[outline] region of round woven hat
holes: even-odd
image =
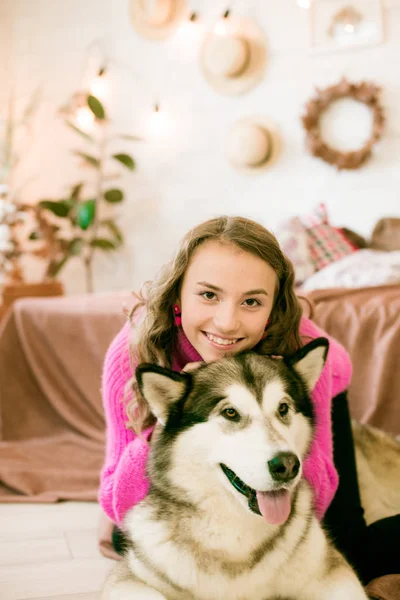
[[[272,166],[279,154],[281,147],[281,139],[276,126],[271,120],[264,116],[244,117],[233,124],[227,138],[227,154],[231,163],[236,169],[249,174],[257,174]]]
[[[255,22],[243,17],[230,16],[219,23],[220,27],[206,34],[202,45],[200,57],[202,70],[205,77],[215,90],[222,94],[233,95],[245,93],[255,86],[262,80],[265,70],[267,55],[265,36],[261,28]]]
[[[142,36],[151,39],[161,39],[166,38],[173,34],[176,29],[187,15],[187,0],[130,0],[130,15],[132,24],[136,31]]]

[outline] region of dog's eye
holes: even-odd
[[[289,411],[289,405],[286,403],[284,402],[280,404],[278,410],[280,416],[286,416]]]
[[[230,407],[222,411],[222,415],[229,420],[238,421],[240,417],[239,414],[234,408]]]

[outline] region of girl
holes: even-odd
[[[143,499],[149,489],[146,471],[149,443],[155,420],[139,392],[134,379],[135,367],[139,362],[150,362],[169,367],[176,371],[193,368],[200,361],[215,361],[227,354],[250,349],[263,354],[288,355],[313,338],[323,335],[330,339],[330,348],[325,366],[312,395],[316,417],[316,434],[308,457],[303,466],[305,476],[313,488],[316,514],[325,523],[339,547],[356,569],[364,582],[384,573],[397,572],[386,551],[383,561],[369,560],[372,552],[360,502],[356,475],[354,453],[346,395],[351,375],[350,359],[343,347],[301,314],[301,308],[293,290],[294,274],[292,265],[283,254],[275,237],[258,223],[241,217],[220,217],[208,221],[196,227],[185,236],[174,259],[163,268],[158,278],[149,285],[145,296],[134,309],[131,323],[127,323],[111,344],[106,356],[103,374],[103,396],[107,428],[106,460],[101,475],[99,501],[104,511],[116,525],[113,538],[114,547],[119,551],[123,545],[122,521],[127,511]],[[333,398],[333,430],[335,438],[335,463],[333,458],[331,407]],[[339,488],[337,468],[341,476]]]

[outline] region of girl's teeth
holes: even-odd
[[[221,345],[225,345],[225,346],[234,344],[235,343],[239,340],[238,339],[234,339],[230,340],[220,338],[212,335],[213,334],[206,333],[207,338],[211,341],[212,341]]]

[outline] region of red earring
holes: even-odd
[[[267,331],[268,327],[270,324],[270,318],[267,322],[267,323],[265,327],[264,332],[261,339],[265,339],[267,336]]]
[[[175,324],[176,326],[180,326],[182,321],[181,318],[181,313],[180,308],[178,304],[173,305],[174,317]]]

